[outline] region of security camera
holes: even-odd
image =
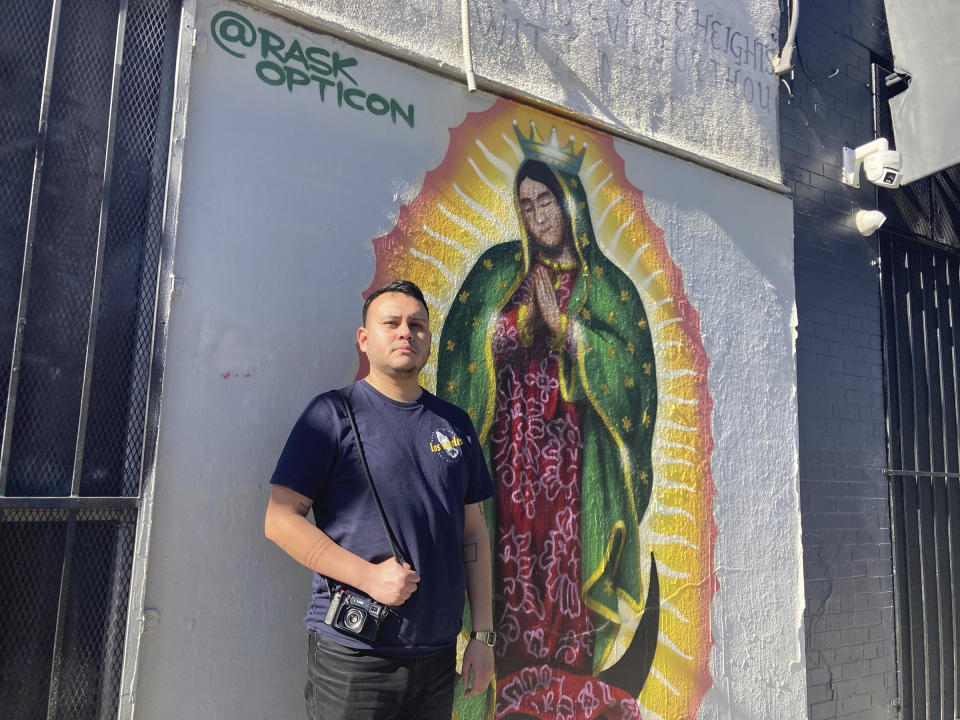
[[[861,209],[856,214],[855,219],[855,223],[858,230],[863,236],[868,236],[874,233],[883,225],[886,220],[886,216],[881,212],[876,210],[870,211]]]
[[[882,187],[895,188],[899,187],[901,180],[902,154],[895,150],[890,150],[887,139],[879,138],[854,149],[843,147],[843,175],[842,179],[845,184],[858,188],[861,165],[868,180],[873,183]]]
[[[863,160],[863,170],[868,180],[877,185],[893,188],[900,186],[902,160],[900,152],[887,150],[872,153]]]

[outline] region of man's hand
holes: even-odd
[[[395,558],[391,557],[374,565],[369,579],[362,589],[376,601],[389,606],[398,606],[403,604],[417,588],[420,578],[419,573],[413,570],[408,563],[398,564]]]
[[[464,697],[471,697],[485,692],[493,677],[494,665],[493,649],[479,640],[471,639],[466,647],[463,657],[461,680],[464,686]]]

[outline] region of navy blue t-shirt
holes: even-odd
[[[324,577],[314,573],[312,598],[305,620],[306,626],[347,647],[373,649],[390,655],[423,656],[454,643],[460,630],[465,588],[462,548],[464,506],[491,497],[495,491],[470,417],[463,411],[424,390],[418,401],[408,403],[391,400],[362,380],[343,389],[350,401],[373,480],[402,554],[422,576],[417,589],[403,605],[391,609],[373,646],[322,623],[330,601]],[[361,465],[350,425],[340,397],[333,391],[314,397],[293,428],[270,481],[313,499],[315,523],[338,544],[370,562],[379,562],[393,555]]]

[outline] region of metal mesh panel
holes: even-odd
[[[136,495],[138,491],[147,384],[166,166],[172,72],[162,73],[157,69],[174,65],[163,60],[176,49],[175,18],[170,3],[151,0],[133,0],[128,7],[114,151],[114,177],[109,196],[109,211],[89,412],[80,489],[80,495]]]
[[[879,208],[887,217],[886,224],[888,228],[909,232],[914,232],[925,237],[930,237],[932,231],[931,222],[932,209],[931,178],[925,178],[894,190],[884,191],[879,194],[878,202]]]
[[[63,565],[67,512],[60,510],[5,510],[0,515],[0,649],[0,707],[6,720],[32,720],[46,717],[61,573]]]
[[[123,640],[137,511],[132,509],[49,510],[3,510],[0,532],[4,553],[0,563],[0,704],[6,719],[59,718],[70,720],[114,718],[118,702]],[[58,607],[61,594],[66,601]]]
[[[29,299],[19,385],[17,390],[7,495],[69,495],[77,433],[92,279],[98,226],[118,8],[118,2],[65,0],[61,10],[52,87],[45,165],[42,172]]]
[[[0,428],[5,416],[11,357],[16,323],[25,237],[36,146],[36,141],[52,0],[7,0],[4,4],[3,21],[0,25],[0,147],[0,268]]]
[[[122,651],[135,529],[136,511],[117,511],[98,510],[78,512],[66,604],[63,617],[63,636],[57,684],[50,705],[53,710],[49,717],[65,720],[105,719],[116,715],[122,661]]]
[[[0,468],[0,715],[4,720],[114,718],[118,707],[137,512],[139,483],[150,367],[180,5],[179,0],[6,0],[0,32],[0,376],[0,420],[4,429]]]
[[[933,239],[954,248],[960,249],[960,167],[956,166],[936,174],[932,179],[933,202],[935,212],[933,220]]]

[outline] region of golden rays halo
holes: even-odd
[[[640,527],[643,586],[649,588],[651,551],[656,559],[661,597],[659,638],[652,667],[638,700],[644,720],[678,720],[695,717],[703,696],[712,683],[708,666],[711,647],[710,606],[717,586],[714,568],[713,480],[709,469],[713,443],[710,427],[712,404],[707,388],[708,360],[701,340],[698,314],[685,297],[681,272],[670,257],[662,233],[643,208],[642,192],[631,185],[611,137],[536,110],[500,99],[488,110],[468,115],[463,123],[450,131],[450,145],[442,163],[426,175],[420,194],[401,209],[395,230],[373,241],[377,264],[369,292],[395,278],[411,279],[423,289],[429,308],[434,344],[439,342],[444,319],[474,263],[490,246],[520,238],[521,230],[513,198],[513,183],[523,155],[512,126],[515,121],[524,129],[534,122],[543,138],[555,127],[560,138],[575,137],[576,147],[587,146],[580,172],[597,241],[604,253],[634,281],[645,307],[654,344],[655,368],[640,368],[657,374],[658,404],[653,449],[653,478],[640,480],[652,483],[651,500]],[[624,606],[622,630],[609,662],[616,662],[630,641],[638,619]],[[437,366],[431,361],[420,376],[423,386],[435,391]]]

